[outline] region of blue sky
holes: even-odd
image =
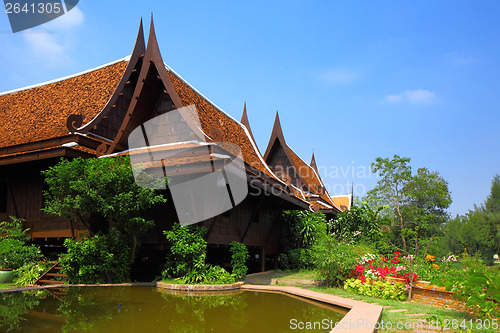
[[[58,19],[27,31],[12,34],[6,13],[0,13],[0,92],[58,78],[95,67],[131,54],[140,18],[144,17],[146,31],[153,11],[157,36],[164,60],[195,87],[231,115],[239,120],[245,100],[252,130],[261,151],[265,151],[272,128],[275,112],[279,111],[285,138],[294,151],[309,163],[313,149],[324,180],[333,195],[350,191],[350,184],[354,182],[356,194],[362,196],[376,184],[376,177],[369,173],[370,164],[378,157],[387,157],[395,154],[410,157],[413,168],[426,167],[441,174],[449,183],[453,199],[450,214],[462,214],[486,200],[494,174],[500,173],[500,116],[498,110],[500,103],[500,1],[271,1],[176,2],[166,1],[81,1],[75,9]]]

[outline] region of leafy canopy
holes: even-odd
[[[372,171],[379,174],[380,178],[376,187],[368,192],[367,199],[371,205],[379,206],[386,205],[390,207],[388,215],[392,222],[390,231],[393,236],[391,242],[406,253],[412,252],[417,257],[424,241],[431,239],[439,232],[442,225],[448,218],[448,214],[446,210],[451,204],[451,195],[446,181],[436,172],[431,172],[425,168],[419,168],[416,174],[412,174],[409,158],[394,155],[392,159],[379,157],[372,165]]]

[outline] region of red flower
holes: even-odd
[[[366,283],[366,279],[364,275],[360,275],[358,278],[362,283]]]
[[[400,260],[398,257],[393,257],[395,258],[391,259],[391,263],[394,264],[398,264]]]
[[[398,251],[396,251],[393,253],[397,255],[395,256],[398,256],[402,254]]]
[[[381,260],[385,262],[388,260],[388,257],[382,257]]]
[[[356,265],[355,272],[358,274],[363,274],[365,267],[364,267],[360,265],[358,265],[357,267]]]

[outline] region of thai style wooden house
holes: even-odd
[[[320,177],[317,167],[314,155],[312,157],[311,165],[307,164],[297,155],[293,151],[286,143],[281,126],[278,113],[277,112],[271,136],[264,157],[265,162],[269,165],[271,169],[281,180],[285,182],[296,191],[300,191],[306,201],[310,202],[310,206],[313,211],[321,211],[331,218],[342,210],[333,202]]]
[[[42,245],[47,249],[61,247],[64,238],[75,237],[86,230],[82,224],[42,212],[44,183],[40,172],[55,164],[62,158],[71,159],[76,157],[91,158],[128,153],[128,137],[133,130],[149,120],[177,109],[195,105],[197,112],[197,123],[188,117],[182,120],[195,134],[192,139],[212,143],[230,143],[238,146],[241,150],[249,193],[243,201],[230,210],[199,223],[207,228],[206,239],[209,245],[208,258],[214,263],[227,266],[227,245],[233,241],[243,242],[251,251],[253,271],[263,270],[274,263],[280,250],[281,227],[279,217],[284,209],[308,209],[334,215],[342,210],[329,195],[319,175],[314,157],[310,167],[290,149],[284,139],[278,115],[269,144],[263,157],[258,149],[249,126],[245,104],[241,122],[234,119],[205,97],[163,62],[152,21],[147,46],[144,39],[142,20],[134,48],[130,56],[94,69],[53,81],[0,94],[0,220],[13,216],[25,219],[33,241]],[[141,238],[143,263],[154,266],[168,246],[162,231],[178,220],[169,189],[166,189],[167,203],[154,209],[155,228]],[[183,159],[182,170],[186,174],[199,172],[200,159]]]

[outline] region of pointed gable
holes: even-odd
[[[323,183],[320,178],[315,161],[314,159],[314,168],[308,165],[286,144],[280,122],[278,112],[276,116],[271,137],[264,155],[264,159],[276,175],[286,182],[293,185],[304,192],[309,201],[319,201],[316,205],[319,209],[332,209],[338,213],[340,210],[331,199]]]
[[[246,128],[255,146],[259,152],[260,154],[260,150],[259,150],[255,139],[251,130],[247,114],[246,103],[245,101],[244,106],[242,116],[240,121]]]

